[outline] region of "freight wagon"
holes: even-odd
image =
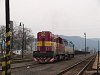
[[[41,63],[52,62],[60,60],[64,60],[69,58],[74,57],[74,44],[73,43],[62,38],[58,36],[53,34],[49,31],[41,31],[43,32],[38,32],[37,35],[37,50],[35,51],[33,51],[33,60],[38,62]]]

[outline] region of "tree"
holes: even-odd
[[[23,30],[21,26],[15,26],[14,24],[13,31],[13,50],[21,50],[22,46],[22,42]],[[25,34],[23,35],[25,36],[24,41],[24,47],[26,47],[27,50],[28,49],[27,46],[29,46],[31,50],[30,44],[33,42],[34,38],[34,34],[33,36],[31,29],[27,28],[25,28],[24,31]],[[4,40],[6,39],[5,36],[6,29],[5,26],[0,26],[0,38]],[[12,38],[12,31],[11,33],[11,40]],[[24,49],[25,49],[25,48],[24,48]]]
[[[0,26],[0,40],[1,44],[0,42],[2,48],[5,49],[5,43],[6,37],[5,36],[6,30],[5,26]]]

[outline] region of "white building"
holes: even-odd
[[[21,55],[22,53],[22,51],[20,50],[14,50],[13,52],[14,54]]]

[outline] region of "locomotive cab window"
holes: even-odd
[[[65,39],[64,41],[65,47],[66,45],[67,47],[68,43]]]

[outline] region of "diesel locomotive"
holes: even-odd
[[[74,44],[73,43],[58,36],[53,34],[49,31],[41,31],[43,32],[38,32],[37,35],[37,50],[35,51],[33,51],[33,60],[40,63],[53,62],[55,61],[68,59],[74,57]]]

